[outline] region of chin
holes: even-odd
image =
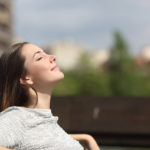
[[[64,73],[62,72],[60,72],[60,79],[62,80],[64,77]]]
[[[54,86],[58,84],[62,79],[63,81],[64,75],[64,73],[63,72],[59,72],[59,75],[57,72],[57,75],[56,75],[51,78],[51,80],[45,82],[48,83],[50,85]],[[52,80],[52,78],[53,78],[53,79]]]
[[[60,81],[64,79],[64,75],[61,71],[61,73],[57,79],[55,81],[56,84],[60,82]]]
[[[64,77],[64,75],[63,72],[58,81],[61,81]]]

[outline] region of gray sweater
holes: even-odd
[[[36,109],[22,107],[14,106],[13,106],[6,109],[0,113],[0,146],[6,147],[15,150],[83,150],[83,148],[78,141],[77,141],[73,139],[58,125],[57,120],[58,122],[58,117],[53,115],[50,109],[42,109],[34,108]]]

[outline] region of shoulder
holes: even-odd
[[[0,113],[0,118],[1,122],[0,120],[0,125],[3,124],[4,125],[8,124],[10,126],[14,124],[14,122],[16,126],[18,124],[21,117],[21,113],[22,113],[20,109],[19,110],[16,106],[12,106],[7,108],[1,112]]]
[[[11,106],[7,108],[1,112],[0,113],[0,117],[2,117],[11,116],[16,114],[20,111],[17,106]]]
[[[8,146],[12,147],[16,145],[18,142],[19,144],[20,139],[22,138],[21,134],[22,124],[20,120],[20,113],[19,113],[20,111],[13,107],[11,107],[6,109],[0,113],[0,144],[1,146],[5,146],[9,147]]]

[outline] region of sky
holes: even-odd
[[[130,52],[134,54],[139,53],[142,48],[150,45],[150,0],[14,0],[13,7],[13,25],[14,35],[24,41],[27,41],[36,44],[40,46],[51,45],[57,42],[73,42],[82,46],[89,50],[104,49],[110,49],[113,43],[113,32],[117,30],[121,32],[128,43],[130,47]]]

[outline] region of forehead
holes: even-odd
[[[31,44],[25,44],[22,49],[21,51],[21,55],[25,58],[24,66],[27,68],[29,68],[33,61],[33,58],[32,60],[34,53],[36,53],[38,51],[42,51],[42,49],[35,45]]]
[[[42,49],[35,45],[31,44],[25,44],[22,49],[21,51],[21,55],[25,57],[26,58],[31,58],[34,54],[36,52],[40,50],[42,50]]]

